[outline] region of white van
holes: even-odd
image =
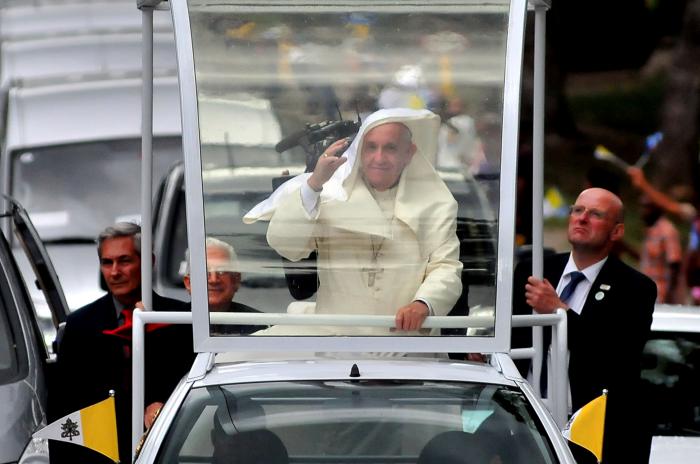
[[[141,16],[133,0],[92,1],[73,0],[32,5],[25,1],[7,4],[0,11],[0,40],[14,40],[41,37],[54,37],[65,35],[87,34],[91,33],[138,32],[141,27]],[[154,15],[154,31],[166,31],[173,30],[169,15]]]
[[[119,219],[138,219],[139,201],[141,110],[141,15],[132,0],[97,1],[55,0],[39,2],[7,2],[0,11],[0,122],[3,146],[0,158],[0,193],[16,195],[27,201],[29,215],[38,222],[41,238],[46,241],[64,286],[70,308],[75,309],[102,295],[94,241],[99,230]],[[154,75],[159,76],[154,83],[155,106],[154,176],[159,179],[170,165],[181,159],[179,105],[175,72],[175,55],[171,17],[166,14],[155,14],[154,20]],[[38,291],[30,290],[42,319],[46,339],[52,338],[46,305]],[[28,270],[27,261],[17,255],[22,271]]]
[[[5,41],[0,44],[0,59],[2,63],[0,70],[0,87],[5,93],[13,84],[20,85],[26,82],[38,81],[44,84],[60,82],[67,79],[76,80],[85,79],[85,76],[124,76],[141,71],[141,34],[136,32],[109,34],[90,34]],[[174,60],[175,52],[172,32],[154,33],[154,71],[155,75],[174,74],[176,64]]]
[[[102,295],[95,241],[100,230],[116,221],[138,219],[140,208],[140,108],[141,80],[135,78],[66,83],[36,87],[12,88],[8,95],[6,136],[0,163],[2,174],[2,193],[12,195],[26,206],[55,264],[71,309],[78,308]],[[162,77],[154,80],[154,178],[159,179],[172,164],[182,159],[180,136],[180,116],[176,77]],[[33,291],[33,297],[41,300],[40,293]],[[20,261],[20,267],[27,268],[26,263]]]

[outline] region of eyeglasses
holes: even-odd
[[[233,274],[233,272],[231,271],[207,271],[207,277],[210,279],[214,277],[216,277],[220,279],[227,275]]]
[[[607,218],[607,213],[593,208],[590,209],[580,205],[572,205],[569,210],[569,214],[574,217],[581,217],[586,213],[592,218],[596,220],[603,220]]]

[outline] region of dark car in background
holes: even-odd
[[[670,305],[657,305],[655,309],[651,335],[644,350],[642,377],[643,398],[647,399],[646,403],[639,406],[646,409],[651,424],[653,436],[650,464],[678,464],[698,461],[700,457],[700,309],[693,307]]]

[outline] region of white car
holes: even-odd
[[[195,367],[176,389],[144,441],[136,463],[215,463],[224,462],[267,463],[438,463],[466,462],[540,463],[573,462],[566,443],[549,413],[527,383],[519,375],[510,357],[495,354],[489,364],[410,358],[316,358],[287,361],[233,362],[216,362],[198,371],[197,366],[206,366],[207,362],[195,362]]]
[[[136,443],[142,431],[144,370],[136,358],[142,356],[143,321],[185,323],[191,317],[195,350],[199,353],[190,372],[175,389],[135,456],[136,463],[467,463],[574,463],[560,429],[566,423],[565,388],[552,388],[548,410],[506,354],[510,347],[516,168],[522,47],[528,0],[403,3],[390,1],[354,2],[258,2],[175,0],[167,3],[172,12],[177,52],[183,141],[187,244],[190,254],[192,315],[136,312],[134,318],[132,444]],[[471,102],[476,119],[497,115],[493,130],[494,144],[486,148],[494,159],[493,217],[473,214],[474,200],[467,178],[443,179],[459,205],[454,233],[461,243],[462,283],[450,316],[434,315],[423,321],[422,329],[458,329],[461,333],[396,333],[394,312],[370,310],[370,295],[393,291],[395,282],[374,286],[376,274],[384,270],[360,243],[357,255],[342,250],[332,264],[317,264],[357,277],[357,286],[334,312],[319,304],[318,313],[292,310],[300,303],[315,308],[313,294],[302,298],[282,287],[285,299],[279,311],[270,303],[270,287],[244,287],[234,300],[254,307],[259,313],[209,311],[205,238],[213,235],[234,245],[240,256],[242,276],[280,271],[280,262],[262,233],[267,226],[240,224],[249,207],[245,195],[225,197],[227,192],[262,192],[282,177],[285,141],[306,139],[304,149],[311,158],[321,155],[318,144],[341,136],[323,132],[321,116],[306,113],[309,106],[336,106],[337,120],[362,119],[363,110],[351,95],[375,96],[405,63],[424,66],[426,83],[434,88],[447,88]],[[235,137],[255,133],[240,121],[255,122],[235,104],[243,94],[268,102],[280,128],[273,158],[239,156]],[[385,69],[369,72],[339,50],[348,34],[348,12],[376,13],[371,40],[381,53]],[[272,47],[241,37],[232,51],[213,19],[247,19],[251,24],[287,26],[291,35]],[[412,126],[417,164],[426,167],[410,189],[415,197],[448,191],[437,182],[422,182],[436,177],[430,163],[437,148],[436,130]],[[424,55],[417,48],[424,36],[450,30],[469,32],[470,50],[445,56]],[[299,69],[290,64],[292,44],[308,42],[336,51]],[[275,326],[254,336],[219,335],[211,326],[225,323]],[[564,373],[565,319],[559,314],[539,317],[557,319],[553,367]],[[447,353],[489,353],[488,364],[447,360]],[[417,265],[408,257],[386,260],[392,272],[405,269],[410,276]],[[336,209],[357,224],[372,224],[378,214],[357,215]],[[291,220],[288,234],[292,243],[309,243],[296,226]],[[471,249],[468,238],[489,242],[489,254]],[[168,217],[157,212],[155,244]],[[375,332],[343,330],[341,326],[386,329]],[[247,290],[262,297],[257,305],[244,297]],[[444,228],[453,222],[447,215],[434,220]],[[482,275],[476,282],[464,276],[475,269]],[[420,230],[433,225],[416,215]],[[182,250],[171,254],[178,270]],[[265,148],[261,138],[245,148]],[[322,207],[333,211],[335,198]],[[429,261],[454,261],[451,255]],[[182,240],[184,232],[163,243]],[[163,188],[162,195],[183,191]],[[466,328],[489,329],[472,334]],[[215,169],[226,159],[226,170]],[[245,187],[252,179],[258,188]],[[367,268],[364,255],[374,262]],[[471,229],[471,219],[481,220]],[[309,100],[306,95],[326,96]]]
[[[665,305],[658,305],[655,309],[651,336],[645,347],[642,376],[644,398],[650,398],[646,406],[653,425],[653,434],[650,464],[677,464],[697,461],[700,457],[700,308]]]

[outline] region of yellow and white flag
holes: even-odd
[[[602,454],[604,431],[605,416],[607,397],[607,390],[603,390],[603,394],[585,405],[573,414],[562,432],[566,439],[583,447],[592,452],[596,457],[599,463],[602,461]]]
[[[119,462],[115,405],[114,397],[110,391],[110,397],[102,401],[67,415],[51,423],[33,434],[33,438],[41,438],[62,441],[86,447],[103,454],[115,462]]]

